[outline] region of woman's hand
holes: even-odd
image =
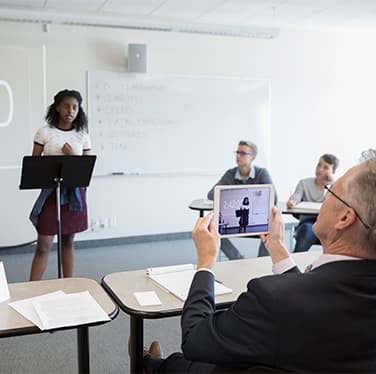
[[[69,143],[65,143],[62,148],[62,153],[63,151],[64,155],[75,155],[73,149]]]

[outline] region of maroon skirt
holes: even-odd
[[[69,211],[69,203],[62,205],[60,210],[61,214],[61,231],[62,235],[73,234],[87,230],[88,226],[87,212],[86,195],[86,189],[80,187],[80,193],[82,201],[82,211]],[[36,229],[37,229],[38,234],[47,235],[57,235],[57,223],[56,194],[54,191],[46,201],[38,218]]]

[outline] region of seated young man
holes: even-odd
[[[227,170],[221,178],[206,195],[209,200],[213,200],[214,196],[214,189],[216,185],[227,185],[250,184],[273,184],[271,177],[267,169],[257,166],[253,164],[258,152],[258,148],[256,144],[247,140],[240,140],[236,152],[235,150],[236,158],[236,162],[237,166]],[[234,244],[227,238],[223,238],[221,241],[221,249],[230,260],[240,259],[244,258]],[[258,256],[267,256],[268,252],[262,242],[260,242],[258,253]],[[275,191],[275,203],[277,203],[277,194]]]
[[[328,184],[333,184],[334,179],[333,176],[338,166],[339,162],[338,158],[331,154],[323,154],[320,158],[315,170],[315,177],[306,178],[299,181],[294,193],[289,199],[287,203],[287,208],[290,209],[295,207],[297,203],[304,201],[311,202],[323,202],[325,194],[325,186]],[[301,214],[299,217],[299,223],[296,229],[295,236],[296,242],[294,252],[299,252],[308,251],[313,244],[320,244],[320,242],[314,233],[312,227],[316,220],[316,215],[311,215]]]

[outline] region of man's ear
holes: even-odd
[[[354,209],[347,207],[346,206],[342,213],[338,214],[338,219],[334,227],[338,230],[343,230],[349,227],[355,222],[357,218]]]

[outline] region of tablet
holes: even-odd
[[[246,236],[258,235],[268,233],[272,208],[274,204],[274,187],[270,184],[263,184],[261,185],[226,185],[216,186],[214,192],[214,221],[217,222],[218,231],[221,237]]]

